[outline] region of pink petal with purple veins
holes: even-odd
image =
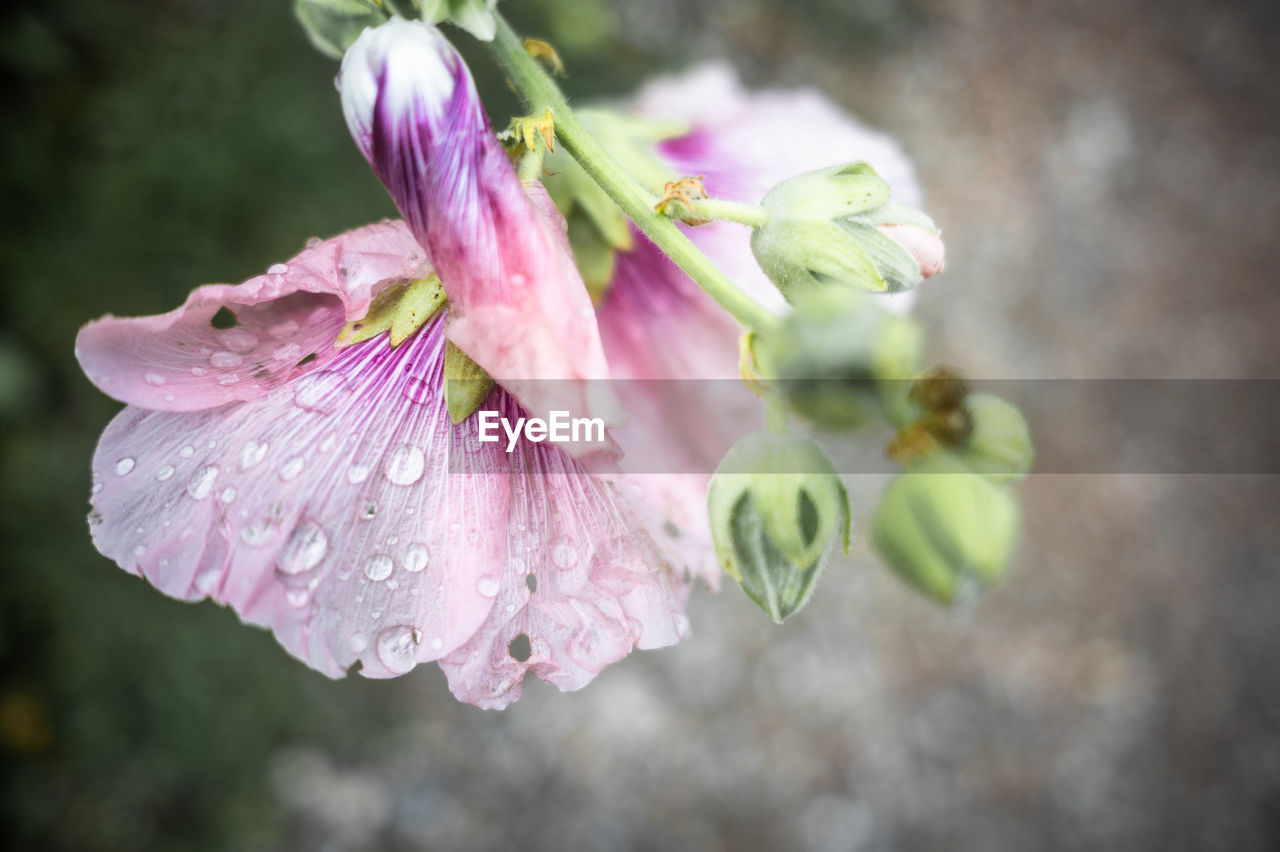
[[[381,285],[417,274],[426,257],[402,222],[370,225],[324,241],[314,241],[297,256],[239,285],[207,285],[192,292],[183,306],[166,314],[133,318],[104,317],[82,328],[77,338],[76,354],[87,376],[108,396],[152,410],[193,411],[256,398],[305,374],[322,371],[338,355],[332,344],[344,322],[363,316]],[[231,327],[215,327],[215,317],[236,323]]]
[[[679,640],[687,630],[682,612],[687,592],[676,550],[645,532],[659,525],[648,508],[595,477],[551,444],[526,445],[509,457],[502,445],[479,443],[474,418],[452,426],[442,393],[445,316],[440,314],[396,350],[381,337],[339,351],[323,369],[247,402],[198,412],[159,412],[127,407],[106,430],[95,456],[91,527],[98,550],[174,597],[190,600],[208,597],[230,606],[246,621],[270,628],[288,651],[328,676],[340,676],[358,661],[366,677],[402,675],[419,663],[450,657],[445,667],[458,697],[487,706],[503,706],[519,695],[519,680],[529,671],[566,689],[577,687],[634,647],[654,647]],[[485,404],[517,418],[524,410],[500,387]],[[518,630],[530,638],[531,658],[519,666],[507,651]]]
[[[466,66],[451,45],[433,26],[396,19],[365,31],[346,53],[338,80],[350,133],[392,196],[412,230],[427,251],[451,302],[449,338],[539,417],[556,408],[614,421],[618,415],[609,394],[589,393],[580,381],[607,378],[608,371],[590,301],[567,244],[564,222],[538,183],[525,188],[491,129]]]

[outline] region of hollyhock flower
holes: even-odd
[[[370,678],[401,675],[420,663],[438,660],[458,698],[485,707],[503,707],[518,696],[526,672],[566,689],[576,689],[632,649],[672,644],[687,633],[680,553],[660,531],[672,521],[634,489],[584,472],[580,464],[552,444],[522,442],[510,456],[502,445],[477,442],[475,416],[452,425],[441,392],[447,309],[442,309],[397,348],[384,335],[340,349],[333,342],[343,325],[364,315],[376,294],[431,271],[407,226],[394,222],[369,226],[326,241],[314,241],[297,257],[239,285],[213,285],[196,289],[181,308],[155,317],[98,319],[80,331],[76,353],[87,375],[101,390],[128,405],[105,430],[93,461],[91,532],[99,551],[169,595],[191,601],[207,597],[232,607],[247,622],[270,628],[288,652],[331,677],[356,666]],[[510,393],[498,386],[484,405],[514,419],[524,411]]]
[[[354,140],[390,193],[414,236],[428,252],[451,303],[447,337],[539,416],[557,407],[617,422],[618,412],[605,384],[585,381],[608,378],[608,369],[589,297],[565,241],[563,222],[540,184],[523,186],[491,128],[465,63],[436,27],[394,17],[382,26],[365,30],[345,54],[338,82],[344,113]]]

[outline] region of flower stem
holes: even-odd
[[[712,199],[691,199],[692,213],[679,204],[670,204],[667,209],[667,213],[671,218],[686,219],[726,220],[756,228],[766,225],[771,217],[769,211],[763,207],[748,203],[710,198]]]
[[[656,199],[643,189],[597,141],[576,118],[556,84],[538,62],[525,51],[522,42],[502,16],[495,11],[496,37],[486,45],[506,72],[517,92],[533,113],[551,109],[555,125],[556,138],[646,236],[653,242],[722,307],[747,329],[764,329],[775,321],[772,314],[749,297],[719,270],[679,229],[671,218],[652,209]]]

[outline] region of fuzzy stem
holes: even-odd
[[[513,86],[531,112],[538,113],[550,108],[555,124],[556,137],[566,150],[603,189],[644,234],[675,262],[681,269],[744,327],[755,330],[766,328],[776,320],[772,314],[749,297],[726,276],[681,232],[672,219],[653,210],[655,198],[641,187],[583,126],[569,107],[557,85],[537,61],[526,52],[522,42],[502,16],[495,11],[497,30],[495,38],[486,45],[506,72]]]

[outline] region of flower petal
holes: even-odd
[[[414,275],[424,263],[425,255],[401,221],[367,226],[324,241],[312,241],[299,255],[240,285],[207,285],[192,292],[183,306],[166,314],[132,318],[104,317],[80,329],[75,352],[87,376],[101,391],[118,400],[153,410],[192,411],[254,399],[303,374],[321,371],[338,355],[331,345],[344,322],[362,316],[380,285]]]
[[[519,680],[527,670],[564,688],[575,688],[635,646],[657,647],[682,637],[685,590],[667,570],[677,549],[654,544],[645,530],[657,525],[552,444],[526,444],[510,456],[501,444],[479,442],[475,417],[453,426],[442,395],[445,318],[440,314],[395,350],[382,337],[341,350],[327,368],[249,402],[198,412],[154,412],[127,407],[107,429],[94,459],[92,532],[99,551],[173,596],[190,600],[209,597],[233,607],[245,621],[270,628],[288,651],[329,676],[339,676],[358,661],[366,677],[403,675],[418,663],[450,656],[446,670],[459,697],[486,706],[504,705],[519,695]],[[517,666],[504,649],[522,631],[538,654],[530,664]],[[514,398],[498,387],[486,404],[513,418],[524,415]]]
[[[896,200],[919,207],[923,198],[911,163],[896,140],[855,120],[822,95],[811,90],[745,90],[727,64],[708,64],[679,75],[659,78],[643,88],[631,106],[639,114],[655,118],[683,118],[689,122],[691,132],[659,144],[659,153],[680,174],[705,174],[704,185],[712,196],[757,203],[771,187],[788,178],[823,167],[859,160],[867,161],[890,186]],[[689,236],[731,279],[766,307],[781,312],[786,307],[780,294],[757,265],[750,250],[750,229],[724,221],[689,230]],[[913,303],[914,295],[905,293],[879,297],[885,305],[904,311]]]
[[[598,398],[575,383],[548,381],[606,379],[608,372],[591,304],[567,243],[564,222],[538,183],[525,188],[491,129],[466,66],[448,41],[433,26],[396,19],[365,32],[346,54],[338,81],[350,132],[430,256],[451,303],[449,336],[467,355],[513,392],[533,415],[542,416],[557,408],[616,421],[619,414],[606,393]]]
[[[579,689],[608,665],[627,655],[633,647],[654,648],[671,644],[688,636],[688,623],[683,611],[688,589],[673,547],[647,535],[644,514],[647,496],[632,483],[586,474],[578,463],[548,444],[521,442],[506,460],[513,472],[511,502],[506,519],[507,555],[496,604],[473,639],[440,663],[456,697],[482,707],[503,708],[519,697],[526,672],[565,690]],[[520,417],[524,412],[509,395],[498,408],[506,418]],[[499,462],[496,445],[487,444],[481,454],[488,463]]]
[[[288,651],[329,676],[339,676],[359,658],[368,677],[393,676],[448,653],[470,637],[493,605],[491,566],[502,565],[504,541],[485,520],[506,510],[506,477],[448,475],[449,458],[460,431],[450,424],[440,388],[443,353],[443,317],[439,317],[394,351],[380,338],[342,350],[323,370],[243,404],[193,413],[151,412],[129,407],[107,428],[94,459],[93,536],[100,551],[172,596],[191,600],[208,596],[233,607],[246,621],[271,628]]]

